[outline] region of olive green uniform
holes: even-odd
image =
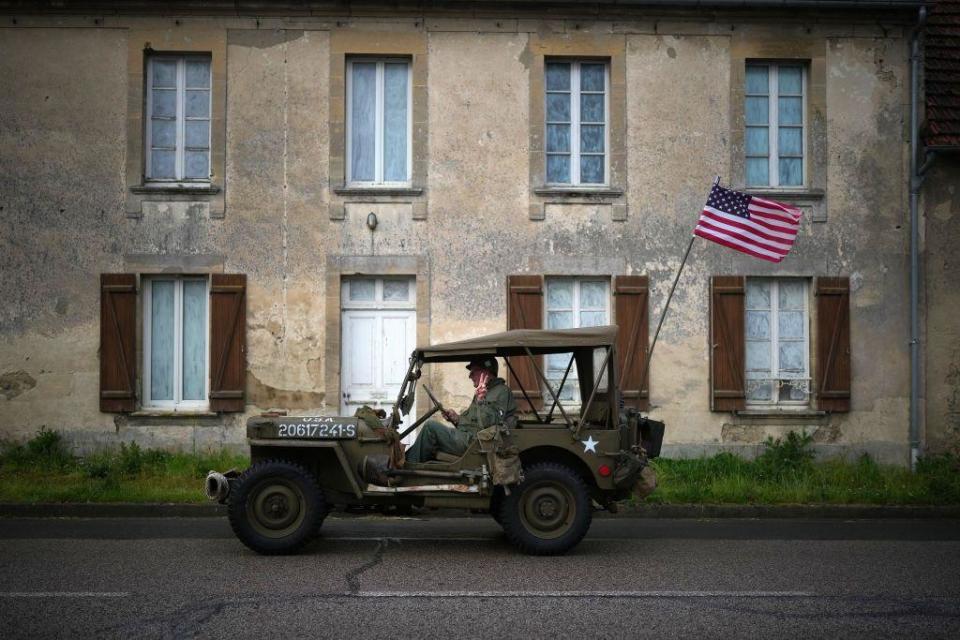
[[[466,450],[478,431],[490,426],[501,424],[516,413],[516,404],[511,391],[502,378],[494,378],[487,383],[487,392],[483,400],[477,400],[476,395],[467,410],[463,412],[455,429],[449,427],[438,421],[430,420],[422,428],[415,442],[406,452],[406,461],[411,463],[424,462],[435,458],[437,451],[442,451],[454,455],[462,455]]]

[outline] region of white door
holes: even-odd
[[[416,345],[415,279],[407,277],[395,278],[365,278],[344,279],[342,290],[341,414],[346,416],[353,415],[358,408],[366,404],[374,408],[382,408],[388,412],[397,398],[401,384],[409,366],[409,357]],[[404,419],[405,426],[412,423],[412,415]],[[404,440],[412,443],[414,433]]]

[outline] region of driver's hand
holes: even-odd
[[[442,413],[445,419],[452,423],[452,424],[457,425],[459,421],[460,417],[458,413],[454,410],[449,409],[445,409]]]

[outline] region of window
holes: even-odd
[[[100,301],[100,409],[104,412],[134,412],[139,408],[188,414],[195,411],[245,412],[246,342],[246,275],[218,273],[188,276],[171,275],[141,276],[139,292],[137,273],[101,274]],[[143,358],[137,357],[136,346],[142,336]],[[141,392],[137,393],[139,376],[142,382]]]
[[[608,75],[606,62],[549,61],[545,63],[546,85],[546,169],[547,183],[551,185],[603,185],[607,183],[608,169],[607,165]]]
[[[143,316],[144,320],[144,343],[143,392],[144,406],[171,409],[206,409],[208,397],[208,356],[209,314],[206,306],[209,297],[207,277],[157,277],[144,278]]]
[[[374,278],[358,277],[345,279],[343,283],[341,304],[345,308],[411,308],[416,303],[416,283],[413,277],[392,277]]]
[[[648,278],[644,275],[618,275],[611,278],[600,275],[573,277],[545,277],[537,274],[514,274],[507,277],[507,326],[509,330],[597,326],[610,324],[614,316],[618,325],[616,359],[611,364],[618,369],[621,407],[649,408],[646,364],[648,349]],[[570,361],[570,354],[553,356],[507,357],[508,370],[505,374],[521,413],[529,413],[544,408],[544,401],[552,403],[552,396],[543,386],[538,370],[543,371],[556,391]],[[578,405],[580,400],[577,370],[572,366],[562,393],[564,404]],[[594,351],[593,368],[599,372],[606,357],[603,348]],[[608,391],[605,370],[598,387],[598,397]]]
[[[808,405],[810,385],[809,363],[808,304],[807,285],[804,280],[790,279],[748,278],[746,282],[746,397],[748,405]]]
[[[146,128],[146,178],[152,181],[208,182],[210,178],[211,117],[211,72],[210,57],[195,55],[169,56],[149,56],[147,75],[147,113],[149,118]]]
[[[374,185],[409,184],[411,161],[411,66],[409,61],[400,59],[356,59],[347,61],[347,183]]]
[[[745,144],[746,156],[745,177],[747,186],[796,187],[805,185],[805,105],[806,69],[804,65],[793,63],[751,63],[746,65],[745,117],[746,127]]]
[[[610,303],[609,282],[605,280],[572,278],[546,278],[546,328],[551,329],[562,329],[610,325]],[[570,362],[570,354],[554,354],[546,356],[546,370],[545,375],[556,392]],[[580,404],[576,365],[573,364],[562,389],[558,395],[564,403]],[[602,349],[595,354],[594,368],[599,371],[605,355]],[[602,380],[600,388],[605,388]]]

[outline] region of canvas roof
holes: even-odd
[[[574,329],[548,330],[518,329],[454,342],[418,347],[417,351],[422,360],[429,362],[455,361],[478,355],[514,356],[526,354],[526,347],[534,354],[562,353],[580,349],[588,349],[611,346],[616,342],[617,327],[613,325],[604,326]]]

